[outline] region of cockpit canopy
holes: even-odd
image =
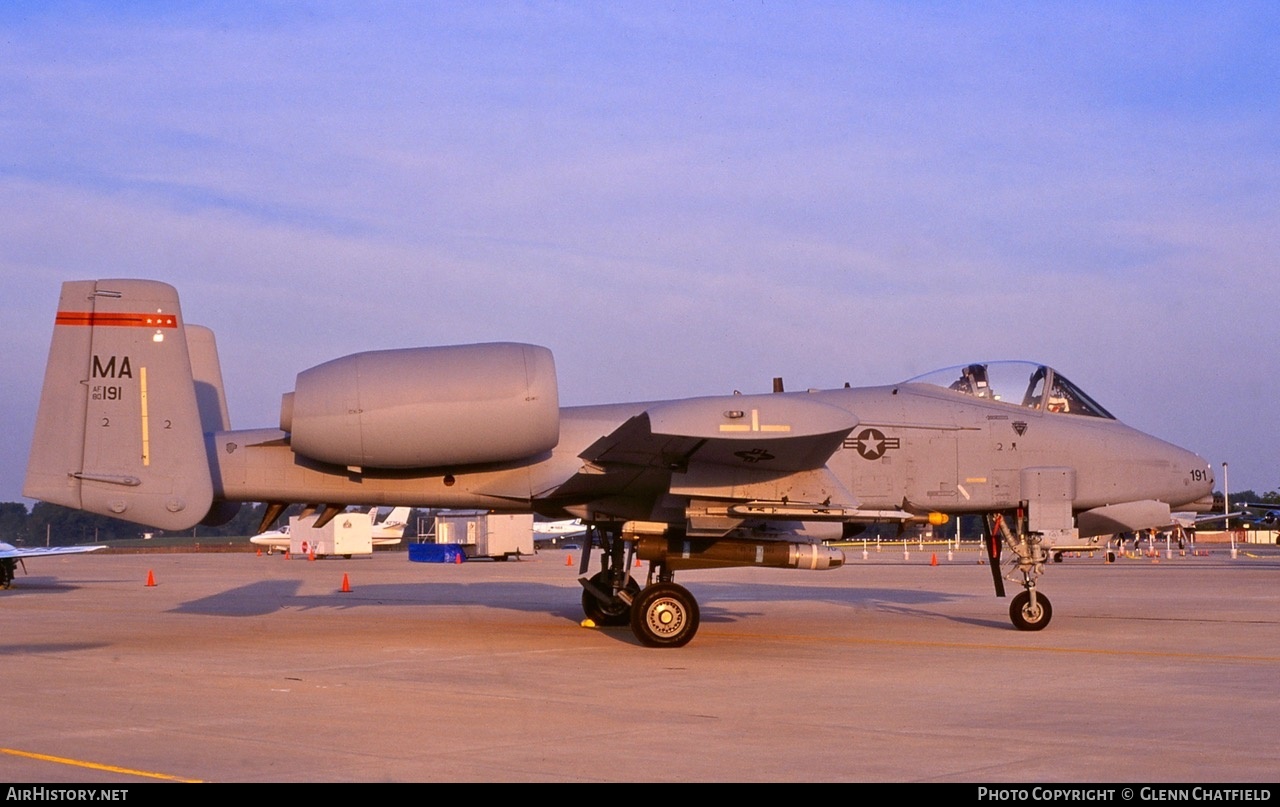
[[[1111,419],[1116,418],[1074,384],[1050,367],[1029,362],[1013,361],[1002,361],[963,365],[936,371],[911,379],[905,383],[928,384],[980,398],[1017,405],[1034,410]]]

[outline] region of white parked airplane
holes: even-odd
[[[17,564],[29,557],[84,553],[106,548],[102,545],[92,546],[59,547],[41,548],[19,548],[7,543],[0,542],[0,588],[8,589],[14,578]],[[22,564],[25,572],[25,563]]]
[[[405,507],[394,507],[382,522],[376,522],[378,507],[370,509],[369,516],[374,522],[372,540],[373,546],[387,546],[399,544],[403,538],[411,508]],[[262,533],[251,538],[251,543],[266,547],[269,555],[278,550],[289,550],[291,538],[288,525],[284,525],[277,529]]]
[[[535,522],[533,526],[533,531],[537,536],[545,539],[577,537],[585,535],[588,527],[579,519],[566,520]]]

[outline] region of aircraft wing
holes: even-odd
[[[8,544],[0,544],[0,559],[18,559],[41,556],[75,554],[95,551],[106,548],[105,546],[84,546],[37,548],[18,548]]]
[[[585,450],[581,458],[604,465],[614,463],[682,469],[692,461],[734,467],[759,465],[775,471],[791,472],[821,468],[859,421],[844,409],[804,398],[774,394],[725,398],[690,399],[657,404],[628,420],[617,429]]]
[[[591,473],[625,476],[657,471],[670,474],[668,493],[693,500],[710,500],[735,503],[814,503],[851,510],[856,509],[856,499],[825,465],[859,421],[847,410],[801,396],[776,394],[695,399],[654,404],[584,450],[579,456],[588,463],[588,471],[568,481],[558,493],[568,493],[576,486],[589,486]],[[755,517],[795,519],[795,515],[760,511]]]
[[[1180,511],[1172,513],[1174,524],[1185,529],[1201,524],[1237,518],[1243,516],[1243,512],[1208,514],[1201,514]]]
[[[1237,503],[1236,506],[1252,512],[1235,513],[1231,517],[1252,523],[1272,525],[1280,520],[1280,505],[1273,503]]]

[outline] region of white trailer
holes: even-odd
[[[371,514],[358,512],[346,512],[338,515],[322,528],[314,528],[318,515],[302,517],[292,516],[289,521],[290,551],[294,557],[308,557],[313,555],[319,559],[333,554],[348,558],[354,555],[371,555],[373,551],[373,524]]]
[[[461,546],[467,558],[485,557],[500,560],[534,554],[533,514],[497,514],[481,510],[456,510],[439,512],[435,518],[435,540],[437,544],[452,544]]]

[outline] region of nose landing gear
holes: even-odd
[[[1047,626],[1052,617],[1052,607],[1048,598],[1034,593],[1034,588],[1030,588],[1018,594],[1014,597],[1010,607],[1010,617],[1014,626],[1020,630],[1029,631],[1038,631]]]
[[[986,518],[987,542],[998,596],[1004,596],[1003,581],[998,572],[1001,542],[1014,554],[1011,564],[1015,567],[1006,577],[1012,580],[1019,576],[1024,590],[1014,597],[1009,610],[1012,623],[1019,631],[1036,631],[1044,629],[1052,619],[1052,607],[1049,599],[1036,591],[1036,581],[1044,571],[1044,564],[1048,556],[1040,534],[1027,532],[1021,510],[1014,514],[996,513]],[[1015,528],[1009,527],[1012,519]]]

